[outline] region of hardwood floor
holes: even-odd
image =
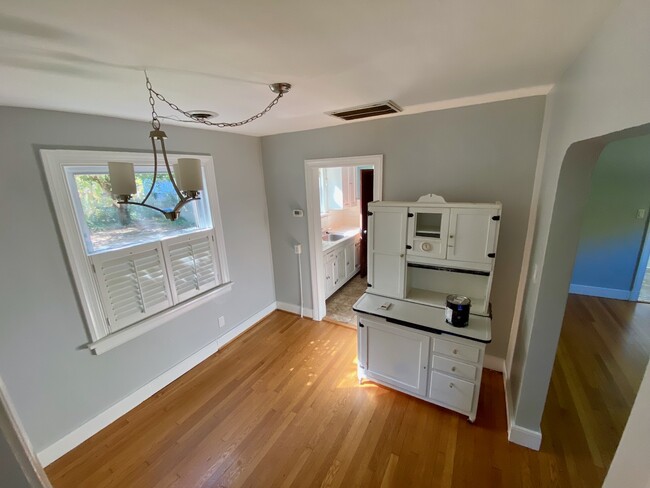
[[[543,450],[556,453],[563,458],[573,486],[589,488],[601,486],[619,442],[641,382],[650,354],[650,304],[645,304],[570,294],[542,424]]]
[[[620,347],[601,360],[590,358],[600,366],[585,377],[566,366],[558,379],[555,371],[543,427],[544,442],[540,453],[507,442],[503,384],[501,374],[485,370],[476,424],[470,424],[462,416],[389,389],[370,384],[359,385],[356,376],[356,331],[326,322],[316,322],[278,311],[197,367],[47,468],[53,487],[153,487],[272,486],[485,487],[600,486],[586,482],[599,479],[604,467],[592,476],[595,461],[605,465],[609,461],[606,436],[580,434],[581,428],[597,429],[598,409],[615,419],[609,428],[622,428],[625,407],[633,398],[638,385],[636,367],[643,359],[632,343],[648,339],[640,321],[629,338],[614,339]],[[617,318],[611,331],[600,318],[594,327],[602,339],[582,342],[590,347],[611,338],[624,324]],[[582,413],[597,386],[593,379],[608,379],[622,384],[601,391],[586,421]],[[572,316],[589,321],[591,316],[583,302],[570,299]],[[574,392],[571,383],[588,379],[590,395]],[[637,359],[628,367],[606,367],[610,359],[626,364],[628,352]],[[616,416],[603,397],[615,392]],[[558,363],[571,354],[562,345]],[[580,334],[572,331],[570,339],[580,339]],[[593,355],[584,349],[577,357]],[[606,312],[613,305],[599,304]]]

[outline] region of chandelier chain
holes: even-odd
[[[167,104],[172,109],[182,114],[193,121],[199,123],[220,128],[231,127],[238,127],[251,122],[261,117],[270,111],[279,101],[283,96],[285,92],[280,92],[262,111],[244,120],[236,122],[213,122],[209,120],[203,119],[192,114],[187,111],[183,110],[174,103],[168,100],[154,89],[145,71],[146,82],[146,86],[149,92],[149,100],[152,110],[152,125],[155,131],[160,129],[160,122],[159,117],[155,109],[155,101],[154,96],[159,100]]]

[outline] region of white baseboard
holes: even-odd
[[[541,432],[528,429],[512,424],[509,429],[508,440],[513,443],[538,451],[540,449],[542,438]]]
[[[519,426],[514,423],[514,414],[513,410],[514,407],[510,383],[509,372],[505,367],[503,376],[508,430],[508,440],[513,443],[538,451],[541,445],[542,435],[540,431],[536,431]]]
[[[300,315],[300,306],[284,302],[277,302],[277,309],[289,312]],[[309,308],[303,308],[303,317],[313,318],[313,310]]]
[[[575,294],[622,300],[629,300],[631,295],[631,291],[619,289],[598,287],[583,285],[571,284],[569,292]]]
[[[494,356],[489,355],[485,355],[483,364],[484,368],[499,372],[504,374],[505,368],[505,360],[501,358]]]
[[[268,315],[277,309],[277,303],[274,302],[269,305],[223,335],[218,338],[217,341],[220,349],[221,348],[230,342]]]
[[[43,466],[47,466],[122,416],[215,353],[222,347],[276,309],[278,305],[274,302],[269,305],[217,339],[208,344],[192,355],[128,396],[46,448],[41,451],[36,455]]]

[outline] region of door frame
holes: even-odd
[[[0,378],[0,435],[4,436],[16,460],[20,466],[26,479],[33,488],[52,488],[50,483],[38,458],[34,451],[7,391],[6,386],[1,376]]]
[[[382,200],[383,168],[383,154],[352,157],[329,158],[305,160],[305,174],[307,209],[307,217],[309,241],[312,299],[312,319],[317,320],[322,320],[326,313],[324,276],[324,262],[322,249],[320,205],[318,178],[319,169],[331,167],[343,167],[372,166],[374,171],[373,178],[373,200]]]
[[[634,280],[629,300],[632,301],[638,301],[647,267],[650,261],[650,215],[648,215],[646,219],[646,227],[644,235],[644,239],[642,244]]]

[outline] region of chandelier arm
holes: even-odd
[[[156,182],[157,176],[157,171],[158,165],[157,154],[155,144],[155,140],[152,136],[151,139],[153,148],[154,162],[154,173],[152,183],[150,188],[144,199],[143,199],[141,203],[145,204],[149,197],[152,193]]]
[[[166,216],[168,212],[152,205],[147,204],[143,202],[123,201],[118,201],[117,203],[121,205],[134,205],[148,208],[154,210],[158,211]]]
[[[170,165],[168,159],[165,146],[164,139],[161,138],[160,141],[161,146],[164,160],[169,177],[174,189],[178,196],[181,201],[185,201],[186,197],[182,193],[178,187],[173,177]]]
[[[178,202],[177,204],[172,211],[174,213],[180,213],[180,210],[187,204],[193,201],[200,200],[200,196],[195,196],[197,197],[186,198]]]

